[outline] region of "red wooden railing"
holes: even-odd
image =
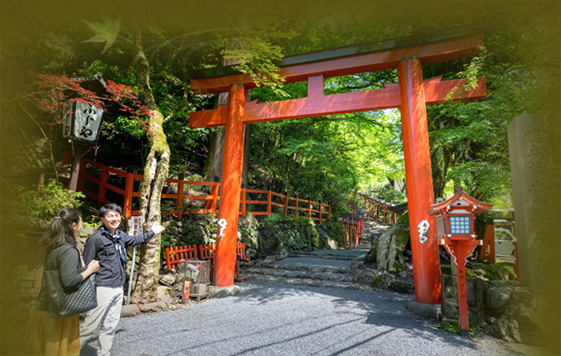
[[[77,189],[82,192],[88,197],[96,201],[98,205],[109,203],[115,203],[122,204],[124,215],[128,218],[133,215],[140,215],[140,210],[133,210],[133,199],[139,197],[139,192],[135,190],[135,181],[143,181],[143,175],[123,172],[117,169],[105,166],[83,157],[81,162]],[[244,216],[248,213],[255,215],[268,215],[281,213],[287,216],[302,217],[307,217],[320,223],[329,220],[331,212],[330,205],[280,194],[273,191],[242,188],[240,208],[240,215]],[[176,214],[179,220],[186,214],[216,213],[220,198],[219,193],[220,183],[214,182],[189,181],[171,178],[166,180],[167,183],[177,188],[177,193],[162,193],[162,201],[172,201],[173,209],[162,204],[162,214]],[[120,180],[119,185],[123,186],[124,179],[124,189],[112,184],[111,179]],[[185,194],[185,188],[194,190],[189,195]],[[111,202],[107,197],[109,191],[111,196]],[[210,191],[205,194],[205,189]]]
[[[395,206],[395,204],[389,203],[376,198],[371,197],[365,194],[358,192],[354,192],[350,195],[356,194],[362,200],[368,214],[373,217],[383,222],[386,222],[390,224],[397,222],[399,214],[392,211],[388,208]],[[356,214],[356,208],[351,208],[352,212]]]

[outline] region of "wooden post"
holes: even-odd
[[[469,336],[469,318],[467,296],[467,290],[465,266],[468,257],[473,251],[475,247],[482,244],[482,240],[477,240],[473,239],[467,240],[442,239],[438,242],[444,246],[453,258],[452,261],[457,269],[457,282],[459,310],[460,328],[462,336]]]
[[[83,191],[84,189],[83,184],[84,186],[84,178],[83,178],[85,174],[86,163],[82,157],[80,160],[79,172],[79,176],[77,182],[77,191]]]
[[[100,179],[99,187],[98,191],[97,204],[100,206],[105,198],[106,186],[108,175],[108,171],[107,167],[103,166],[102,169]]]
[[[73,162],[71,176],[69,184],[69,190],[76,191],[78,191],[78,181],[79,175],[81,168],[80,166],[81,162],[81,158],[83,150],[83,146],[79,143],[75,143],[75,154]]]
[[[241,188],[241,216],[245,216],[247,212],[246,199],[247,199],[246,196],[247,192],[245,188]]]
[[[124,201],[124,207],[125,215],[127,219],[130,219],[132,215],[132,202],[133,198],[134,178],[134,174],[132,173],[127,173],[126,176],[125,196]]]
[[[267,215],[271,215],[272,207],[271,208],[272,199],[272,195],[270,189],[267,194]]]
[[[211,191],[212,198],[211,211],[214,214],[216,210],[217,206],[218,195],[219,187],[220,184],[218,183],[214,183],[212,188]]]
[[[183,215],[183,211],[182,207],[183,207],[184,187],[184,182],[186,182],[182,179],[180,179],[178,183],[178,187],[177,192],[178,196],[176,204],[177,215],[179,220],[181,220]]]

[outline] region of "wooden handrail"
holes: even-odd
[[[78,189],[90,198],[96,201],[98,205],[110,203],[106,196],[108,190],[122,197],[123,212],[126,218],[140,214],[140,210],[133,210],[133,199],[139,197],[139,192],[134,190],[134,180],[143,180],[143,175],[123,172],[117,169],[105,166],[86,158],[82,157],[78,182]],[[320,222],[329,221],[331,210],[330,205],[280,194],[269,190],[243,188],[241,192],[240,209],[240,215],[244,216],[248,212],[254,215],[268,215],[275,214],[273,207],[280,208],[286,217],[292,214],[297,218],[301,215]],[[161,214],[176,214],[179,220],[186,214],[192,214],[215,213],[220,199],[219,193],[220,183],[216,182],[189,181],[171,178],[167,178],[166,183],[177,184],[177,193],[162,193],[162,199],[176,199],[174,210],[163,210]],[[201,195],[184,195],[185,186],[190,186],[211,187],[209,194]],[[183,202],[184,199],[193,200],[205,200],[206,202],[201,209],[186,209]],[[124,189],[113,185],[109,181],[110,175],[116,175],[125,179]],[[95,167],[101,170],[99,179],[86,172],[86,165]],[[248,211],[247,204],[256,205],[266,205],[265,211]],[[253,199],[247,199],[247,193],[267,195],[265,200]],[[98,187],[97,192],[90,191],[85,187],[84,182],[95,183]],[[280,197],[282,204],[273,200]],[[306,207],[298,205],[306,203]]]

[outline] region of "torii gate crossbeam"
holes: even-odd
[[[462,95],[449,97],[450,91],[463,85],[465,80],[441,81],[440,77],[422,81],[421,64],[440,62],[475,55],[483,44],[483,35],[477,34],[443,39],[433,42],[418,44],[397,48],[389,48],[383,44],[380,50],[338,58],[329,58],[311,63],[300,63],[296,60],[287,60],[291,64],[281,67],[280,74],[289,82],[308,80],[308,98],[259,104],[257,101],[245,102],[246,89],[255,86],[250,76],[245,74],[235,74],[195,79],[191,80],[191,90],[198,94],[229,92],[229,104],[216,109],[191,113],[189,119],[189,128],[226,126],[221,202],[219,212],[219,219],[226,223],[225,228],[219,230],[217,242],[213,280],[216,286],[228,286],[233,285],[241,179],[243,148],[243,124],[250,123],[394,108],[401,108],[413,265],[416,298],[418,302],[429,304],[440,304],[440,274],[439,257],[434,218],[427,213],[434,202],[426,110],[426,105],[442,103],[448,100],[476,100],[486,97],[485,78],[479,78],[477,87]],[[398,68],[398,84],[387,84],[381,89],[324,96],[323,91],[323,77],[346,75],[392,68]],[[418,239],[419,224],[426,220],[431,227],[428,239]]]

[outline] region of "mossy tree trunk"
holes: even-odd
[[[138,30],[135,41],[135,49],[137,60],[137,71],[139,91],[139,99],[142,105],[146,105],[149,115],[149,125],[148,138],[150,149],[144,168],[144,178],[140,187],[140,210],[145,231],[151,230],[152,225],[161,222],[161,193],[168,173],[170,158],[170,151],[165,134],[163,130],[164,117],[157,105],[150,86],[150,70],[149,63],[141,43],[141,35]],[[156,300],[156,293],[159,277],[161,242],[161,235],[157,234],[147,244],[140,247],[140,264],[134,290],[131,297],[132,302],[150,302]]]

